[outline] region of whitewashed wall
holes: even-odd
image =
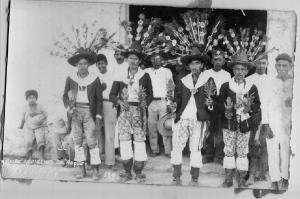
[[[26,102],[24,92],[29,89],[34,89],[38,91],[39,95],[38,103],[44,105],[49,114],[49,121],[56,117],[67,115],[62,102],[62,95],[66,78],[75,68],[67,63],[67,59],[50,56],[50,52],[54,42],[58,40],[61,32],[65,32],[68,35],[72,34],[71,30],[72,24],[75,27],[80,27],[85,23],[90,26],[96,19],[100,27],[107,28],[109,34],[116,33],[113,39],[119,42],[119,23],[121,4],[94,3],[64,2],[51,2],[21,1],[17,3],[13,0],[12,5],[11,32],[9,40],[9,58],[7,74],[7,85],[9,85],[6,94],[6,129],[15,128],[19,125],[22,107]],[[113,51],[104,49],[102,52],[107,55],[108,61],[110,63],[114,62]],[[89,68],[90,72],[96,72],[97,69],[94,65]]]
[[[102,183],[100,187],[97,183],[64,183],[48,181],[34,181],[30,186],[26,186],[10,181],[5,181],[1,187],[4,194],[4,198],[17,198],[17,195],[26,197],[35,196],[46,198],[59,198],[62,196],[65,198],[82,198],[87,197],[86,191],[88,191],[88,197],[121,198],[125,196],[129,198],[196,198],[194,196],[206,198],[208,196],[212,198],[253,198],[251,190],[245,191],[238,195],[234,194],[233,189],[212,189],[185,187],[140,186],[130,186],[114,184],[115,185]],[[106,0],[106,2],[115,3],[125,3],[145,5],[154,5],[177,6],[183,7],[188,6],[210,5],[214,8],[243,9],[255,9],[288,11],[294,11],[299,15],[300,8],[298,0],[263,0],[234,0],[228,1],[220,0],[206,1],[203,5],[202,0],[137,0]],[[300,163],[299,159],[300,143],[299,135],[300,125],[298,121],[300,111],[299,100],[299,80],[300,70],[298,64],[300,55],[299,50],[296,53],[296,60],[294,74],[295,78],[293,112],[292,146],[292,150],[296,155],[291,161],[291,173],[290,190],[283,195],[276,195],[270,194],[264,198],[299,198],[300,191],[299,187],[300,175],[299,167]],[[4,58],[5,52],[5,40],[2,39],[5,37],[5,22],[1,21],[1,55],[1,87],[3,88]],[[284,29],[279,28],[277,34],[282,36],[281,38],[276,36],[278,40],[283,40],[290,44],[281,49],[286,50],[291,53],[292,40],[288,42],[290,35],[283,31]],[[8,0],[1,0],[1,20],[5,19],[5,10]],[[71,2],[77,1],[86,2],[105,2],[105,0],[64,0]],[[280,25],[288,25],[291,29],[290,22],[294,20],[283,17],[285,21]],[[299,20],[296,20],[297,27],[299,27]],[[268,17],[273,16],[269,10]],[[299,42],[297,42],[297,50],[300,47]],[[276,34],[270,33],[271,36],[277,35]],[[20,99],[24,99],[23,94]],[[1,89],[1,93],[3,93],[3,89]],[[18,192],[14,191],[18,188]]]

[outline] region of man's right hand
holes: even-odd
[[[124,101],[120,100],[118,100],[118,104],[120,105],[122,111],[123,110],[127,110],[129,107]]]
[[[225,117],[230,120],[231,118],[232,120],[233,113],[231,111],[225,110]]]
[[[275,136],[272,131],[270,127],[269,128],[269,124],[263,124],[263,126],[262,127],[266,134],[266,138],[271,139],[274,137],[275,137]]]

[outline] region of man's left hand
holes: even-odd
[[[99,130],[100,130],[103,125],[103,123],[102,119],[98,118],[96,118],[96,125]]]
[[[210,98],[206,98],[205,101],[206,99],[205,103],[206,107],[207,105],[208,107],[213,105],[213,100]]]

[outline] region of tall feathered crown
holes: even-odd
[[[81,28],[76,28],[72,25],[72,34],[68,35],[66,33],[62,33],[59,38],[54,44],[54,49],[50,53],[51,56],[58,56],[62,58],[69,58],[73,56],[80,48],[84,48],[84,50],[93,54],[97,54],[100,49],[104,48],[108,48],[108,43],[116,43],[112,39],[115,33],[108,35],[107,30],[103,28],[99,28],[96,20],[90,27],[85,23]]]
[[[207,11],[189,10],[181,16],[183,20],[183,26],[179,24],[175,19],[170,23],[164,24],[165,28],[165,34],[171,37],[172,42],[173,46],[172,45],[171,53],[180,57],[190,55],[191,51],[193,47],[197,47],[201,53],[206,53],[213,49],[213,44],[215,35],[222,30],[224,26],[225,18],[221,15],[215,18],[215,24],[209,27],[209,23],[208,19],[213,16],[210,11]]]
[[[235,29],[230,29],[227,31],[223,31],[222,35],[218,35],[218,41],[216,42],[216,46],[217,46],[224,49],[225,53],[225,58],[229,61],[233,59],[237,56],[242,52],[246,52],[247,58],[250,62],[254,61],[255,56],[259,53],[263,51],[264,51],[266,44],[269,39],[263,32],[263,31],[256,28],[255,27],[252,31],[250,28],[240,28],[239,31],[233,30]],[[267,51],[270,52],[272,51]]]
[[[171,54],[170,50],[174,44],[174,40],[173,42],[170,38],[171,37],[164,34],[164,29],[163,22],[160,18],[156,18],[146,19],[144,14],[140,14],[138,23],[136,24],[132,22],[124,21],[121,22],[121,26],[123,26],[127,33],[127,37],[130,45],[134,41],[140,41],[141,45],[143,49],[143,53],[146,55],[142,59],[148,63],[150,56],[154,54],[158,54],[162,56],[165,62],[164,64],[165,66],[168,62],[173,64],[172,59],[177,57]]]

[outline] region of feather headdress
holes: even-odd
[[[215,18],[215,24],[209,27],[209,23],[208,18],[212,17],[211,12],[207,11],[200,11],[196,10],[194,11],[190,10],[185,13],[181,15],[183,23],[181,26],[175,19],[170,23],[164,23],[165,29],[165,34],[171,38],[172,42],[171,54],[181,57],[185,56],[190,55],[193,47],[197,47],[201,53],[206,53],[213,49],[213,44],[217,41],[216,34],[221,31],[224,26],[225,18],[221,15]]]
[[[171,41],[170,36],[164,35],[164,27],[163,22],[160,18],[156,18],[146,19],[144,14],[139,14],[139,20],[136,26],[136,23],[126,21],[122,21],[120,25],[124,27],[124,28],[127,33],[127,37],[130,44],[135,40],[140,42],[143,49],[143,53],[146,55],[142,59],[147,62],[149,62],[150,56],[154,54],[159,54],[163,57],[164,61],[164,65],[167,65],[167,63],[176,63],[172,59],[177,57],[171,53],[171,49],[173,45],[176,45],[175,41]]]
[[[79,48],[84,48],[84,50],[93,54],[97,54],[100,49],[110,47],[106,44],[111,43],[111,44],[115,43],[112,38],[116,33],[109,35],[106,29],[98,27],[97,21],[95,21],[90,28],[86,23],[80,28],[75,28],[73,25],[71,30],[72,34],[68,35],[66,33],[62,33],[59,38],[54,44],[54,49],[50,53],[51,56],[58,56],[62,58],[68,58],[72,57],[76,53]]]

